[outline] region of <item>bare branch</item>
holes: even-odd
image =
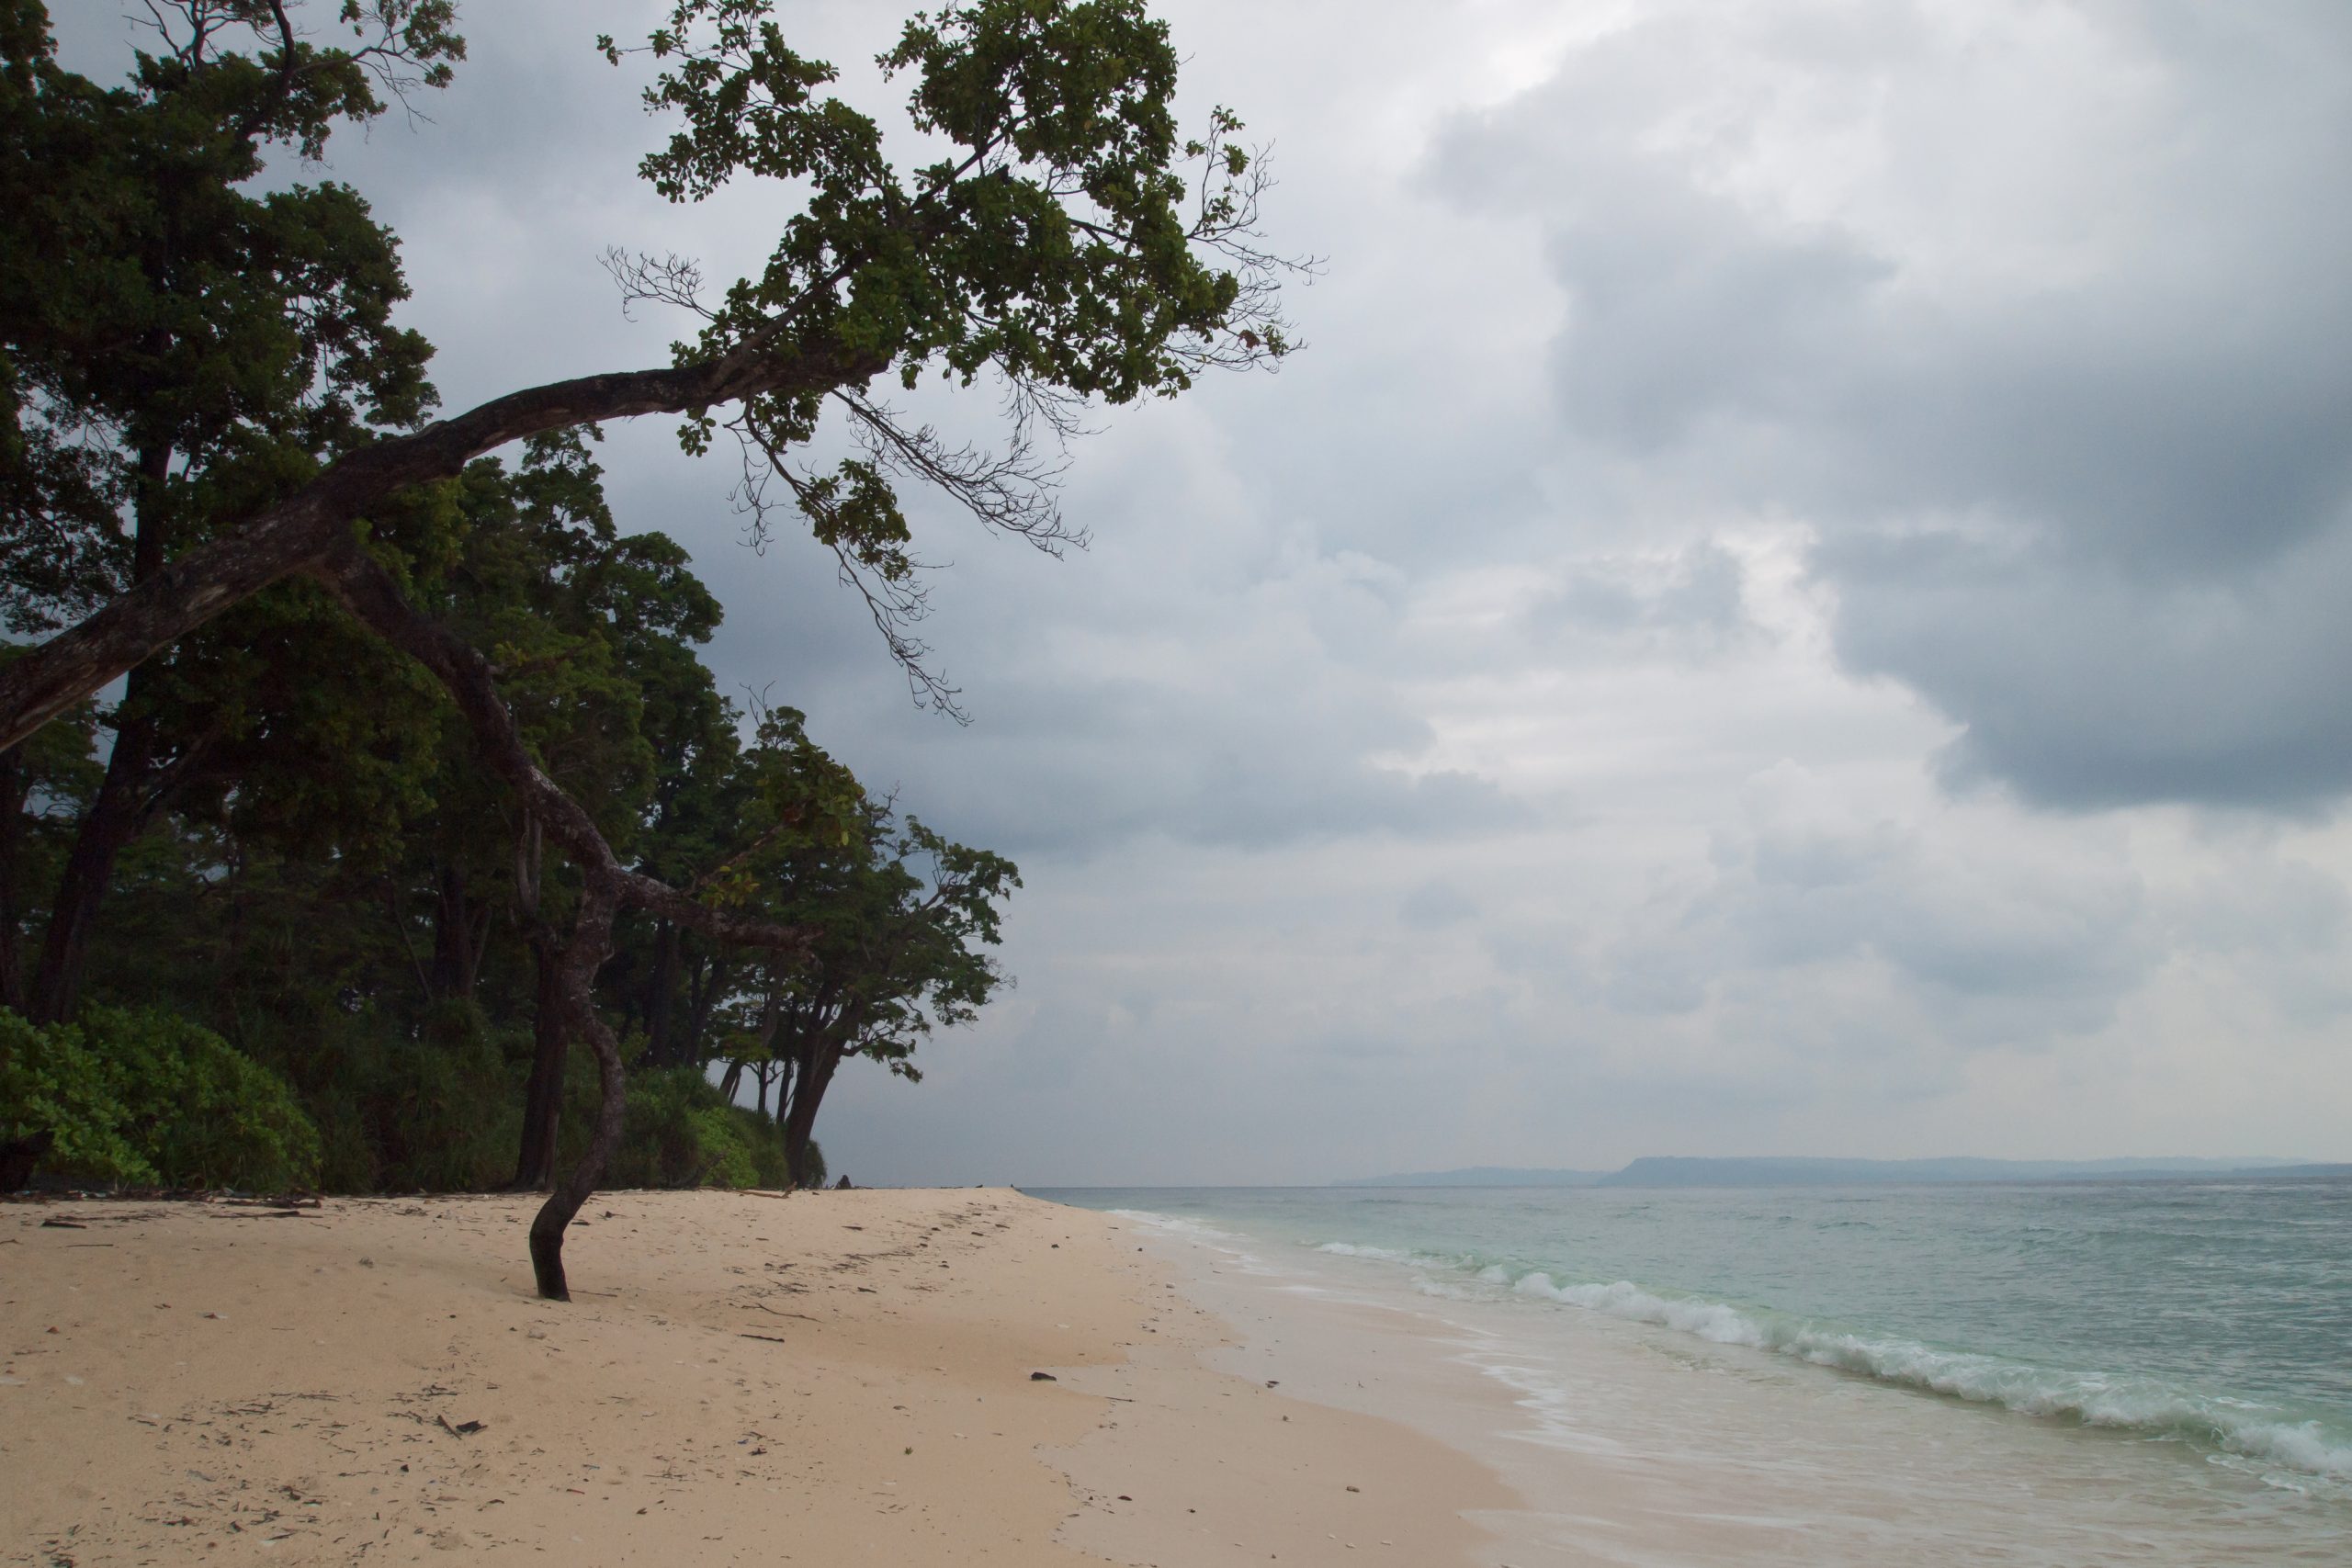
[[[1025,423],[1016,423],[1005,449],[993,455],[971,445],[950,448],[931,425],[909,430],[888,406],[871,401],[861,389],[843,388],[830,394],[851,414],[859,446],[879,468],[935,486],[989,527],[1017,536],[1057,558],[1067,547],[1085,547],[1089,536],[1065,524],[1054,493],[1068,467],[1067,456],[1043,457],[1035,449]]]
[[[624,317],[633,321],[632,307],[639,303],[653,303],[685,310],[707,321],[716,320],[715,313],[700,302],[704,278],[698,261],[672,253],[656,261],[650,253],[629,253],[612,245],[602,255],[602,264],[622,294]]]

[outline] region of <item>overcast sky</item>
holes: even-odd
[[[1020,862],[1004,957],[1019,985],[975,1027],[928,1045],[922,1087],[846,1068],[818,1129],[834,1167],[862,1181],[1287,1182],[1470,1163],[1610,1168],[1639,1154],[2352,1156],[2352,8],[2338,1],[1476,0],[1168,3],[1193,117],[1227,102],[1274,148],[1273,239],[1329,264],[1293,306],[1312,347],[1283,369],[1112,418],[1076,449],[1066,500],[1094,547],[1058,564],[917,500],[938,610],[926,632],[975,720],[966,729],[913,709],[881,643],[805,539],[744,550],[725,459],[683,459],[666,421],[609,431],[604,456],[624,526],[673,531],[726,603],[720,679],[807,709],[819,741],[928,821]],[[789,197],[772,188],[672,209],[631,173],[660,133],[592,39],[642,32],[666,6],[469,0],[469,60],[413,127],[389,120],[305,175],[355,182],[398,232],[449,408],[542,378],[662,362],[681,321],[624,315],[596,257],[608,244],[697,254],[721,277],[756,265]],[[891,6],[780,4],[796,45],[841,63],[853,102],[892,105],[866,61],[891,38]],[[73,64],[119,57],[113,6],[57,6]]]

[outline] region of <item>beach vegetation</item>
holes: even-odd
[[[1295,346],[1279,306],[1284,262],[1257,239],[1264,165],[1221,107],[1187,137],[1175,119],[1178,52],[1139,0],[976,0],[913,17],[878,58],[913,137],[905,164],[876,117],[831,95],[833,67],[793,50],[769,0],[680,0],[641,42],[597,40],[605,58],[650,67],[644,105],[666,128],[637,171],[672,203],[762,183],[782,215],[764,263],[723,286],[675,255],[615,251],[607,263],[624,300],[688,322],[668,362],[516,389],[430,423],[429,344],[392,321],[406,290],[394,238],[349,185],[300,181],[337,133],[447,85],[465,53],[451,0],[345,0],[317,42],[296,6],[160,0],[127,81],[105,87],[60,65],[37,0],[0,0],[0,615],[30,646],[0,666],[4,1000],[34,1027],[82,1018],[92,995],[198,1018],[320,1107],[310,1160],[342,1179],[480,1180],[491,1145],[511,1132],[516,1185],[551,1189],[529,1235],[540,1293],[563,1298],[562,1231],[625,1148],[648,1174],[757,1175],[765,1137],[684,1087],[736,1037],[764,1029],[788,1165],[813,1172],[808,1125],[838,1063],[863,1055],[912,1078],[917,1041],[969,1017],[1002,980],[984,956],[1013,869],[870,800],[787,709],[725,703],[695,653],[718,613],[673,540],[615,526],[592,457],[599,421],[667,413],[689,455],[734,442],[752,541],[805,527],[860,596],[916,701],[963,716],[915,629],[928,604],[900,491],[917,486],[1049,554],[1084,538],[1057,508],[1055,481],[1086,407],[1178,396],[1205,371],[1275,366]],[[995,446],[956,445],[889,400],[925,387],[993,399],[1007,421]],[[595,1069],[593,1108],[567,1110],[581,1043]],[[626,1056],[663,1079],[632,1120]]]
[[[91,1007],[74,1023],[37,1025],[13,1012],[0,1012],[0,1141],[38,1143],[37,1168],[59,1179],[133,1187],[228,1188],[272,1193],[310,1187],[316,1181],[322,1155],[321,1136],[288,1084],[211,1032],[168,1012]]]

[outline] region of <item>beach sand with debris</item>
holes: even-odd
[[[577,1299],[562,1305],[533,1297],[524,1236],[535,1200],[495,1196],[331,1201],[294,1211],[232,1202],[20,1201],[0,1207],[0,1562],[44,1564],[505,1561],[730,1563],[1448,1563],[1477,1561],[1481,1538],[1463,1512],[1512,1505],[1501,1483],[1466,1456],[1401,1425],[1302,1401],[1202,1364],[1229,1337],[1123,1221],[991,1189],[807,1193],[616,1192],[593,1200],[567,1248]]]

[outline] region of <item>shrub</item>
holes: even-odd
[[[37,1029],[16,1012],[0,1010],[0,1144],[46,1133],[53,1140],[36,1168],[105,1184],[152,1184],[159,1179],[154,1168],[132,1145],[122,1131],[130,1117],[104,1065],[85,1047],[79,1032],[70,1028]]]
[[[39,1168],[54,1175],[102,1183],[279,1190],[315,1182],[321,1160],[320,1135],[285,1081],[236,1051],[217,1034],[166,1012],[92,1007],[79,1023],[35,1028],[12,1014],[0,1021],[0,1125],[10,1137],[48,1130],[55,1140]]]
[[[697,1109],[689,1115],[698,1146],[702,1186],[739,1189],[759,1185],[759,1173],[752,1145],[753,1132],[746,1125],[747,1119],[735,1108],[722,1105]]]
[[[786,1167],[781,1132],[769,1118],[728,1103],[699,1070],[687,1066],[631,1073],[623,1136],[605,1174],[605,1184],[612,1188],[782,1187]],[[571,1082],[564,1117],[565,1158],[577,1159],[595,1114],[594,1067]]]
[[[368,1011],[354,1017],[337,1033],[340,1048],[313,1066],[308,1083],[312,1104],[335,1111],[340,1155],[334,1186],[350,1190],[471,1190],[499,1186],[514,1176],[520,1130],[520,1080],[508,1057],[514,1043],[487,1026],[469,1004],[444,1004],[428,1014],[416,1039],[403,1038],[388,1021]]]

